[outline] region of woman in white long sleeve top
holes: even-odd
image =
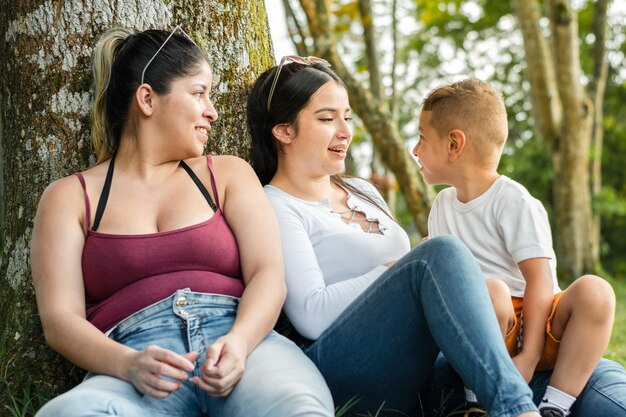
[[[345,160],[352,137],[350,122],[351,111],[345,86],[324,61],[317,58],[285,57],[280,64],[261,75],[253,87],[248,104],[248,119],[253,141],[253,165],[277,214],[284,252],[288,293],[285,311],[297,330],[309,340],[303,348],[325,377],[338,406],[358,398],[352,412],[376,411],[383,402],[385,408],[398,410],[410,415],[419,408],[419,393],[424,389],[436,356],[441,350],[476,393],[481,403],[494,417],[538,416],[529,387],[516,371],[503,344],[479,267],[468,250],[452,236],[432,239],[409,251],[408,237],[391,217],[375,188],[363,181],[343,179],[339,174],[345,169]]]

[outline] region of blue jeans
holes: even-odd
[[[360,399],[351,412],[376,411],[384,402],[384,408],[398,410],[412,416],[420,410],[419,398],[428,381],[434,361],[440,351],[444,352],[493,417],[511,417],[536,409],[532,399],[532,392],[514,366],[505,347],[480,269],[469,250],[458,240],[450,236],[432,238],[419,245],[401,259],[360,295],[318,339],[304,350],[319,368],[329,386],[338,408],[353,398]]]
[[[598,364],[588,382],[575,403],[572,412],[572,417],[626,417],[626,370],[620,364],[603,358]],[[424,395],[426,415],[431,416],[437,416],[446,415],[463,406],[464,397],[463,384],[462,380],[447,361],[441,354],[436,361],[428,388]],[[536,372],[529,384],[534,394],[534,402],[538,405],[544,394],[550,378],[551,371]],[[439,400],[443,397],[447,398],[444,404]]]
[[[89,373],[83,382],[73,389],[47,403],[38,413],[36,417],[121,416],[145,417],[152,416],[192,416],[227,417],[334,416],[332,399],[323,378],[315,367],[296,345],[272,331],[247,358],[244,375],[228,397],[211,397],[194,384],[188,381],[178,390],[163,399],[142,395],[129,383],[114,377]],[[192,375],[199,375],[199,367],[204,361],[207,348],[219,337],[228,332],[234,321],[239,300],[231,297],[179,290],[174,295],[135,314],[120,323],[110,335],[114,340],[139,350],[153,344],[181,354],[194,350],[199,351],[199,357]],[[181,297],[187,301],[181,307]]]

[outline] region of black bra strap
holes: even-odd
[[[213,201],[207,189],[194,172],[185,162],[181,160],[179,165],[187,172],[201,192],[215,213],[217,211],[217,207]]]
[[[97,231],[99,224],[104,212],[108,199],[112,181],[112,178],[114,170],[115,154],[114,154],[111,159],[104,185],[99,199],[95,217],[92,230]]]

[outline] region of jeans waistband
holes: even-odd
[[[187,288],[177,291],[168,297],[142,309],[121,321],[113,328],[114,332],[119,333],[147,319],[151,319],[170,312],[184,319],[190,314],[202,309],[218,308],[222,311],[227,310],[236,310],[239,303],[239,298],[226,295],[194,292]]]

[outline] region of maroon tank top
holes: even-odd
[[[219,207],[219,200],[215,205],[205,187],[189,167],[181,160],[181,166],[186,169],[215,212],[212,218],[202,223],[170,231],[136,235],[107,234],[96,231],[108,197],[113,172],[112,161],[99,203],[93,230],[90,223],[91,211],[84,178],[80,173],[76,173],[85,192],[87,231],[82,258],[82,268],[85,290],[87,319],[104,333],[120,321],[143,308],[169,296],[179,289],[189,288],[193,291],[241,297],[243,286],[237,242]],[[211,158],[207,155],[207,164],[211,174],[211,183],[214,196],[218,201],[218,195],[212,170]]]

